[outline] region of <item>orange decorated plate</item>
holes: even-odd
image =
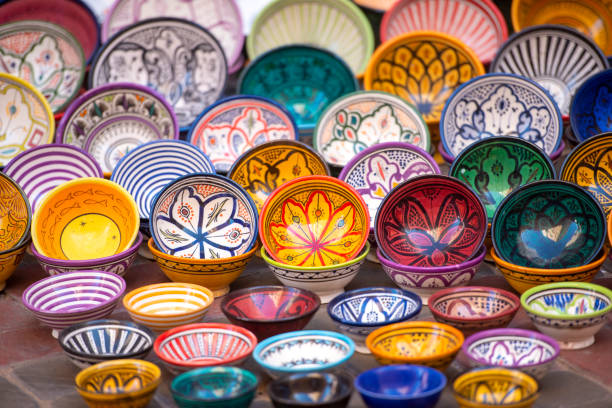
[[[8,176],[0,172],[0,254],[11,250],[28,239],[28,232],[30,228],[31,216],[31,212],[28,199],[18,184]]]

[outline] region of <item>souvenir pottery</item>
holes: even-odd
[[[490,72],[501,72],[515,74],[532,79],[548,91],[558,105],[564,118],[569,114],[570,101],[576,90],[589,76],[607,69],[609,65],[606,58],[597,45],[589,38],[573,29],[558,25],[547,25],[527,28],[513,35],[498,51],[491,65]]]
[[[248,150],[238,158],[228,172],[228,177],[243,187],[249,194],[260,212],[265,201],[274,190],[286,182],[302,176],[313,175],[330,175],[329,168],[321,156],[306,144],[301,142],[288,140],[280,140],[263,143]]]
[[[253,60],[260,55],[270,50],[281,46],[293,44],[307,44],[326,49],[342,58],[349,66],[354,74],[361,75],[365,69],[368,61],[374,49],[374,36],[371,26],[363,12],[349,0],[279,0],[270,4],[259,13],[247,38],[246,48],[249,58]],[[284,35],[277,35],[280,31]]]
[[[19,245],[15,246],[11,249],[0,252],[0,293],[4,290],[6,286],[6,281],[10,278],[21,262],[26,251],[26,249],[30,243],[29,239]]]
[[[606,234],[606,219],[604,211],[597,201],[585,190],[573,184],[562,181],[547,180],[531,183],[518,189],[510,195],[499,205],[492,222],[491,235],[496,255],[507,262],[526,267],[553,269],[579,267],[593,261],[603,246]]]
[[[214,174],[195,173],[178,178],[164,187],[157,195],[151,208],[150,221],[150,231],[157,247],[165,253],[181,258],[206,259],[228,258],[246,253],[254,247],[257,237],[258,213],[255,205],[247,192],[230,179]]]
[[[119,32],[107,41],[97,54],[89,73],[89,87],[93,88],[110,83],[123,82],[130,82],[149,87],[160,93],[172,106],[181,130],[186,130],[202,111],[216,101],[223,92],[228,74],[226,60],[221,47],[214,36],[204,28],[188,21],[169,18],[161,18],[142,21]]]
[[[588,283],[572,282],[562,282],[543,285],[527,290],[521,297],[521,303],[533,323],[539,331],[554,338],[559,342],[561,349],[581,349],[591,346],[595,341],[595,336],[608,320],[607,316],[612,309],[612,291],[602,286]]]
[[[357,191],[344,182],[328,176],[305,176],[287,182],[274,191],[267,199],[262,209],[259,226],[260,239],[269,256],[281,263],[294,266],[307,267],[319,267],[336,265],[350,261],[360,252],[366,243],[369,231],[369,217],[366,204]]]
[[[440,119],[440,134],[445,150],[454,158],[474,142],[488,138],[502,136],[515,137],[531,142],[550,156],[559,146],[563,133],[563,125],[559,108],[546,90],[533,81],[513,74],[487,74],[469,81],[454,92],[448,100]]]
[[[520,186],[536,181],[555,178],[555,171],[554,166],[546,154],[533,144],[515,137],[493,137],[480,140],[468,146],[455,159],[448,174],[466,183],[476,192],[486,208],[488,219],[492,219],[496,209],[504,198]]]
[[[238,158],[247,151],[263,143],[274,140],[296,140],[298,130],[289,112],[276,102],[264,98],[252,96],[236,96],[219,101],[209,107],[194,121],[188,136],[190,143],[200,148],[211,160],[216,170],[220,172],[227,172]]]
[[[275,408],[302,408],[307,407],[330,408],[342,408],[348,405],[353,389],[353,378],[348,374],[340,372],[334,373],[313,373],[295,374],[281,378],[270,383],[267,389],[270,398]]]
[[[29,235],[32,215],[29,203],[27,197],[21,188],[14,180],[4,173],[0,172],[0,254],[13,250],[29,239]]]
[[[454,396],[460,408],[487,408],[492,407],[530,408],[538,397],[538,385],[535,379],[519,371],[502,368],[490,368],[479,370],[473,370],[458,377],[453,384]]]
[[[351,70],[339,57],[325,50],[304,45],[290,45],[273,49],[264,53],[251,62],[242,73],[238,83],[238,93],[265,97],[274,100],[282,105],[290,112],[298,126],[300,132],[310,132],[315,126],[320,115],[330,103],[343,95],[357,90],[358,86]]]
[[[327,108],[320,118],[314,133],[313,142],[314,147],[325,159],[328,163],[338,166],[344,166],[355,156],[365,149],[386,142],[406,142],[428,151],[430,147],[429,131],[419,112],[411,105],[394,95],[382,92],[370,91],[359,91],[340,98]]]
[[[577,90],[571,103],[570,110],[570,121],[573,133],[577,140],[581,142],[593,136],[612,131],[612,123],[607,122],[610,114],[610,105],[608,101],[609,95],[612,94],[612,86],[609,85],[612,80],[612,68],[589,77]]]
[[[445,0],[441,1],[427,0],[402,0],[397,2],[384,14],[380,28],[381,41],[385,42],[400,35],[417,31],[436,31],[450,35],[460,40],[473,50],[482,64],[488,64],[493,58],[496,52],[508,36],[508,31],[504,17],[492,0]]]

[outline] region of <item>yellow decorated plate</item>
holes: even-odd
[[[0,253],[6,252],[16,247],[27,239],[31,220],[31,212],[28,199],[18,184],[8,176],[0,172]]]

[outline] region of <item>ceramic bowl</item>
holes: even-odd
[[[0,172],[0,202],[2,209],[0,212],[0,254],[4,254],[14,250],[22,245],[25,241],[29,240],[32,217],[31,207],[30,207],[27,196],[18,183],[6,174]]]
[[[247,370],[235,367],[225,367],[206,367],[192,370],[181,374],[172,381],[170,389],[175,402],[181,408],[217,407],[222,408],[241,408],[248,407],[255,396],[258,384],[258,379],[254,374]]]
[[[28,246],[30,243],[29,239],[21,244],[16,246],[11,249],[4,251],[0,252],[0,293],[4,290],[6,286],[6,281],[10,278],[21,262]]]
[[[595,335],[607,322],[607,316],[612,309],[612,291],[602,286],[588,283],[572,282],[559,282],[539,286],[528,290],[521,296],[521,304],[536,327],[543,333],[556,339],[562,349],[579,349],[588,347],[595,342]]]
[[[503,368],[488,368],[490,369],[475,370],[464,374],[458,377],[453,384],[455,399],[461,408],[484,408],[491,407],[530,408],[538,397],[538,384],[532,377],[517,370],[511,370]]]
[[[255,335],[246,329],[231,324],[213,323],[197,323],[177,327],[167,331],[158,336],[154,344],[154,350],[156,354],[168,367],[174,373],[183,372],[196,368],[223,365],[238,365],[250,355],[257,343]]]
[[[402,408],[408,406],[423,408],[432,408],[436,405],[447,382],[445,375],[430,366],[406,365],[391,365],[368,370],[360,374],[355,380],[355,387],[368,407],[373,408]]]
[[[205,287],[193,284],[172,282],[147,285],[131,291],[124,296],[123,305],[135,322],[142,324],[157,332],[165,331],[182,325],[199,322],[207,312],[214,300],[213,293]]]
[[[332,331],[314,330],[302,330],[289,332],[271,337],[259,343],[253,352],[253,359],[274,379],[291,374],[321,372],[335,368],[348,361],[355,351],[355,343],[346,336]]]
[[[365,345],[366,337],[373,331],[383,326],[408,320],[418,315],[421,309],[422,304],[419,296],[411,292],[400,289],[379,287],[371,287],[349,291],[339,295],[330,301],[327,308],[328,314],[335,324],[339,331],[351,338],[355,343],[357,352],[367,354],[371,353]]]
[[[609,84],[612,79],[612,70],[607,70],[591,76],[576,90],[570,106],[570,121],[573,133],[578,141],[582,142],[593,136],[612,131],[612,124],[607,121],[609,105],[607,99],[612,92],[612,88]]]
[[[52,328],[54,337],[59,336],[59,330],[64,329],[78,323],[104,318],[111,314],[125,290],[125,280],[116,274],[100,271],[79,271],[44,278],[32,284],[25,289],[22,295],[22,304],[44,325]]]
[[[505,199],[499,205],[492,222],[491,235],[496,254],[499,258],[520,266],[551,269],[580,267],[593,261],[603,246],[606,234],[606,216],[598,201],[584,189],[571,183],[555,180],[546,180],[529,184],[519,188]]]
[[[330,408],[343,408],[347,406],[353,390],[353,378],[348,374],[341,372],[335,373],[303,373],[295,374],[275,380],[268,385],[268,394],[275,408],[292,408],[307,407]]]
[[[312,131],[319,117],[325,108],[333,101],[344,94],[352,92],[359,88],[350,68],[344,61],[334,54],[325,50],[304,45],[289,45],[272,49],[260,55],[250,63],[242,73],[238,83],[238,93],[243,94],[263,96],[276,101],[285,107],[292,115],[300,131]]]
[[[549,156],[550,160],[553,164],[557,164],[557,162],[561,157],[565,149],[566,144],[564,140],[562,139],[556,151]],[[444,160],[447,164],[452,165],[456,158],[451,156],[450,154],[445,151],[442,141],[438,145],[438,151]],[[567,130],[571,128],[566,126],[564,129],[564,135],[567,139]],[[501,136],[495,138],[501,138],[505,136]]]
[[[120,359],[96,364],[81,371],[75,378],[77,390],[90,408],[126,407],[135,408],[141,408],[146,406],[152,398],[161,380],[161,371],[159,367],[147,361],[135,359]]]
[[[73,325],[65,329],[59,334],[58,341],[68,358],[77,366],[83,368],[104,361],[129,358],[142,359],[146,357],[153,348],[154,334],[148,328],[132,322],[103,319]]]

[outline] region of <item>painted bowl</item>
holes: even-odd
[[[126,321],[103,319],[73,325],[65,329],[59,334],[58,341],[67,356],[77,367],[84,368],[100,362],[119,359],[144,359],[153,348],[154,334],[147,328],[138,324]]]
[[[436,369],[426,366],[402,364],[403,365],[392,365],[374,368],[361,373],[355,380],[355,387],[368,407],[375,408],[403,408],[407,406],[422,408],[432,408],[436,405],[447,382],[445,375]]]
[[[242,73],[238,82],[238,93],[243,94],[263,96],[276,101],[285,107],[292,115],[300,131],[312,131],[320,115],[328,105],[342,95],[352,92],[359,88],[350,68],[344,61],[334,54],[325,50],[304,45],[290,45],[272,49],[260,55],[250,63]]]
[[[549,156],[547,155],[554,164],[561,158],[562,154],[565,150],[566,142],[562,139],[556,151]],[[443,159],[447,164],[452,165],[456,158],[452,156],[448,153],[445,150],[442,142],[439,142],[437,149]],[[564,135],[567,139],[567,132],[570,128],[566,126],[564,129]],[[496,137],[496,138],[501,138],[505,136]]]
[[[273,379],[292,374],[299,374],[325,371],[338,367],[350,359],[354,352],[355,348],[354,342],[346,336],[332,331],[314,330],[302,330],[289,332],[271,337],[259,343],[253,352],[253,358]]]
[[[307,407],[330,408],[342,408],[348,405],[353,389],[353,379],[349,374],[341,372],[331,373],[303,373],[295,374],[275,380],[268,385],[268,394],[275,408],[292,408]]]
[[[23,243],[8,250],[0,252],[0,293],[4,290],[6,286],[6,281],[10,278],[17,268],[21,262],[28,246],[30,243],[29,239]]]
[[[148,404],[161,381],[161,369],[156,365],[147,361],[135,359],[119,359],[96,364],[82,370],[76,377],[76,389],[90,408],[124,407],[137,408],[143,408]]]
[[[222,367],[207,367],[195,369],[181,374],[174,378],[170,386],[173,398],[176,404],[181,408],[216,407],[221,408],[241,408],[248,407],[255,396],[258,384],[258,378],[249,371],[241,368],[220,366]]]
[[[4,254],[10,251],[13,251],[22,245],[25,241],[29,240],[32,217],[32,214],[28,199],[25,193],[16,181],[4,173],[0,171],[0,202],[1,206],[0,215],[0,254]]]
[[[366,337],[373,331],[383,326],[408,320],[418,315],[421,310],[422,304],[419,296],[411,292],[400,289],[380,287],[367,288],[352,290],[339,295],[330,301],[327,307],[327,312],[339,331],[354,340],[357,352],[365,354],[371,353],[365,345]]]
[[[22,295],[22,304],[44,325],[52,328],[54,337],[59,336],[59,330],[64,329],[78,323],[104,318],[111,314],[125,291],[126,285],[124,279],[115,274],[101,271],[78,271],[44,278],[32,284],[25,289]]]
[[[267,199],[262,209],[259,224],[259,235],[264,248],[274,260],[287,265],[305,267],[318,267],[342,264],[355,258],[365,246],[369,232],[369,216],[366,203],[355,189],[343,181],[327,176],[305,176],[290,181],[277,188]]]
[[[526,374],[519,371],[502,368],[488,368],[490,369],[473,370],[458,377],[453,384],[454,396],[460,408],[478,408],[497,407],[520,408],[530,408],[538,397],[538,385],[535,379]]]
[[[32,241],[37,251],[46,257],[67,260],[83,260],[108,257],[123,252],[132,246],[137,237],[139,228],[139,218],[136,204],[128,192],[116,183],[100,178],[80,178],[66,182],[49,192],[38,204],[38,211],[34,214],[32,222]]]
[[[612,92],[612,86],[608,84],[612,81],[612,70],[607,70],[591,76],[577,89],[571,103],[570,110],[570,121],[573,133],[579,142],[584,141],[593,136],[612,131],[612,123],[608,123],[607,119],[609,114],[610,105],[608,101],[609,96]]]
[[[497,256],[503,260],[520,266],[551,269],[580,267],[593,261],[603,246],[606,235],[606,216],[598,201],[584,189],[571,183],[555,180],[545,180],[526,185],[516,190],[499,204],[492,222],[491,233],[493,245]]]
[[[154,344],[154,350],[157,356],[167,365],[171,372],[176,373],[187,371],[195,368],[225,365],[238,365],[246,359],[253,351],[257,342],[255,335],[246,329],[231,324],[213,323],[197,323],[177,327],[167,331],[158,336]]]
[[[257,239],[258,212],[254,202],[243,188],[228,178],[214,174],[195,173],[180,177],[169,183],[156,195],[150,213],[150,231],[157,247],[163,252],[181,258],[196,259],[209,259],[228,258],[244,254],[253,248]]]
[[[520,186],[536,181],[555,178],[555,168],[550,158],[535,145],[530,142],[514,137],[494,137],[480,140],[466,147],[455,159],[448,174],[466,183],[476,192],[486,208],[488,219],[492,220],[494,214],[501,201]]]
[[[576,282],[559,282],[539,286],[528,290],[521,296],[521,303],[533,323],[539,331],[556,339],[562,349],[580,349],[588,347],[595,342],[595,335],[608,321],[607,317],[612,308],[612,291],[600,285]]]

